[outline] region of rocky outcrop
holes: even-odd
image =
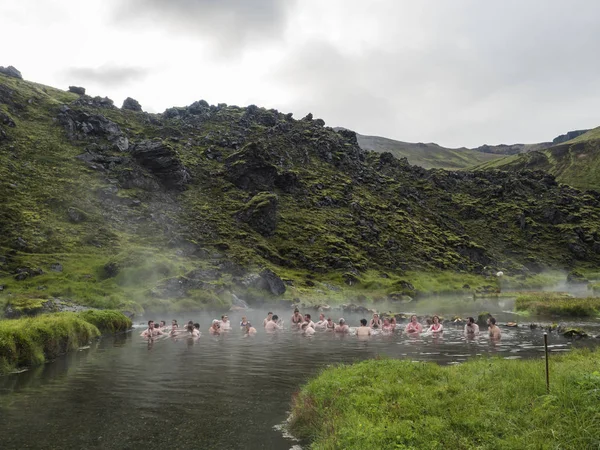
[[[553,139],[552,143],[556,145],[556,144],[560,144],[568,141],[574,139],[579,136],[586,133],[586,132],[590,131],[589,129],[585,129],[583,130],[578,130],[570,131],[562,135],[560,135]]]
[[[14,67],[15,66],[10,66],[6,67],[0,66],[0,73],[10,77],[21,79],[23,78],[21,72]]]
[[[274,234],[277,224],[277,212],[278,200],[276,195],[268,192],[261,192],[253,197],[237,215],[238,219],[246,223],[252,228],[260,234],[267,237]]]
[[[81,96],[84,95],[86,91],[84,87],[73,86],[69,86],[68,90],[69,92],[77,94]]]
[[[65,105],[63,105],[58,116],[58,120],[63,126],[71,139],[83,139],[87,137],[100,137],[110,140],[114,140],[123,134],[118,125],[100,114],[90,114],[83,111],[72,109]]]
[[[272,190],[278,175],[277,168],[270,161],[269,153],[264,146],[256,143],[251,143],[225,160],[225,177],[231,182],[239,188],[254,192]]]
[[[184,189],[185,185],[190,182],[191,177],[188,171],[180,161],[176,151],[161,141],[150,141],[146,140],[134,145],[130,152],[134,160],[140,165],[161,181],[164,186],[171,189]]]
[[[124,101],[122,106],[121,109],[134,111],[138,112],[142,112],[142,107],[138,101],[130,97],[127,97]]]
[[[266,282],[269,291],[274,295],[280,296],[284,294],[286,290],[285,284],[272,270],[268,269],[263,269],[260,274],[261,278]]]

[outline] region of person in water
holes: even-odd
[[[298,308],[295,308],[294,312],[291,318],[291,321],[292,325],[295,325],[299,327],[303,322],[304,320],[303,316],[300,313]]]
[[[361,326],[356,329],[356,335],[359,336],[370,336],[371,334],[371,328],[367,326],[368,323],[366,319],[361,319],[360,322]]]
[[[439,316],[435,315],[434,317],[433,315],[433,322],[432,324],[427,331],[429,333],[441,333],[443,330],[443,325],[440,323]]]
[[[198,329],[195,328],[194,324],[188,324],[186,328],[187,331],[189,336],[195,338],[200,337],[200,333]]]
[[[174,337],[178,335],[179,334],[179,330],[177,324],[173,322],[172,327],[169,333],[169,336]]]
[[[376,313],[374,313],[369,325],[371,327],[370,328],[374,329],[381,328],[382,324],[381,320],[378,314]]]
[[[490,317],[487,321],[488,325],[488,329],[489,335],[492,340],[497,340],[501,339],[501,332],[500,328],[496,325],[496,320],[494,317]]]
[[[161,319],[159,328],[164,332],[166,329],[166,323],[163,319],[162,321]]]
[[[394,331],[394,326],[391,324],[390,319],[386,317],[383,321],[382,330],[383,332],[390,333]]]
[[[231,324],[229,320],[227,315],[222,315],[221,318],[220,325],[221,331],[230,331],[231,329]]]
[[[263,327],[266,327],[267,323],[272,320],[273,314],[272,312],[268,312],[268,313],[267,317],[263,320]]]
[[[395,316],[391,316],[390,321],[390,323],[393,329],[395,329],[397,326],[397,321]]]
[[[243,327],[244,329],[244,334],[247,335],[252,336],[256,334],[257,332],[257,330],[253,327],[251,326],[250,322],[246,322],[245,326]]]
[[[474,336],[479,335],[480,332],[479,327],[475,322],[474,318],[472,317],[468,317],[467,322],[464,329],[464,334],[467,336]]]
[[[308,326],[314,329],[315,328],[315,324],[314,323],[311,319],[311,315],[309,314],[305,314],[304,317],[304,322],[302,323],[308,323]]]
[[[140,336],[144,337],[148,337],[150,338],[165,334],[158,328],[158,324],[155,324],[153,320],[149,320],[148,323],[148,328],[143,332],[142,332]]]
[[[315,329],[326,329],[327,325],[327,321],[323,313],[320,313],[319,317],[319,321],[316,323],[315,324]]]
[[[410,322],[406,325],[405,330],[406,334],[417,334],[422,333],[423,329],[422,325],[418,322],[417,317],[416,315],[412,315],[410,319]]]
[[[277,323],[279,318],[277,315],[273,315],[270,321],[266,324],[265,329],[265,331],[269,332],[273,332],[278,331],[283,329],[283,327]]]
[[[219,320],[215,319],[214,319],[210,328],[209,329],[209,333],[212,335],[220,335],[221,331],[220,330],[220,324]]]
[[[301,326],[302,334],[309,336],[315,334],[315,329],[312,327],[311,327],[309,322],[304,322]]]
[[[341,318],[340,317],[339,324],[339,325],[335,327],[335,332],[340,333],[347,333],[349,332],[349,328],[345,321],[345,319]]]
[[[176,326],[174,327],[178,328],[178,324],[177,320],[173,319],[172,322],[172,326]]]
[[[334,322],[332,321],[331,317],[329,317],[327,318],[326,327],[326,331],[335,331],[335,327],[336,327]]]
[[[246,327],[247,323],[248,325],[249,323],[246,316],[242,316],[240,323],[240,327]]]

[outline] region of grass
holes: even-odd
[[[551,359],[551,393],[546,393],[543,360],[528,360],[476,359],[460,365],[443,367],[432,363],[416,363],[404,360],[376,360],[328,368],[307,384],[293,400],[290,427],[294,435],[310,440],[312,449],[464,449],[506,449],[521,448],[544,449],[567,448],[597,448],[600,444],[598,405],[600,398],[600,351],[578,351]]]
[[[125,331],[132,327],[132,321],[121,312],[110,310],[89,310],[78,313],[79,317],[87,322],[92,324],[98,328],[101,333],[115,333]]]
[[[600,314],[600,298],[595,298],[591,297],[585,298],[575,298],[566,293],[546,292],[540,293],[529,293],[518,295],[515,304],[516,311],[525,311],[536,315],[547,316],[593,317]]]
[[[17,368],[38,365],[53,359],[60,355],[78,348],[89,343],[91,339],[98,337],[103,333],[112,333],[130,328],[132,324],[130,320],[120,312],[112,311],[86,311],[81,313],[66,312],[41,315],[36,317],[11,320],[0,320],[0,374],[8,372]]]

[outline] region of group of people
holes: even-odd
[[[313,322],[310,314],[302,315],[296,307],[290,320],[292,327],[299,330],[305,335],[313,335],[319,330],[328,331],[336,333],[350,333],[351,329],[343,318],[339,319],[338,323],[334,323],[330,317],[326,318],[322,312],[317,322]],[[173,337],[186,337],[197,338],[201,336],[200,325],[190,320],[185,327],[180,328],[177,320],[173,320],[169,331],[165,321],[156,322],[149,320],[147,329],[140,335],[147,338],[153,338],[163,335]],[[368,336],[380,332],[386,334],[393,333],[397,328],[396,317],[381,317],[375,312],[369,322],[364,318],[360,320],[360,325],[354,329],[357,336]],[[417,315],[412,315],[404,328],[404,332],[408,335],[432,334],[437,335],[443,333],[444,329],[439,317],[435,314],[425,327],[418,320]],[[208,331],[210,335],[218,335],[232,331],[232,326],[227,315],[222,315],[220,320],[214,318]],[[278,315],[269,312],[267,316],[263,321],[263,327],[266,332],[271,333],[283,330],[283,322]],[[464,328],[464,334],[468,337],[474,337],[480,334],[479,327],[473,317],[469,317]],[[496,340],[501,338],[501,329],[497,326],[495,317],[489,317],[487,321],[489,337]],[[245,335],[252,336],[258,332],[244,315],[240,321],[239,326]]]

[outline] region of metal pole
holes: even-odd
[[[545,358],[546,372],[546,383],[547,393],[550,393],[549,374],[549,365],[548,344],[548,335],[546,331],[544,334]]]

